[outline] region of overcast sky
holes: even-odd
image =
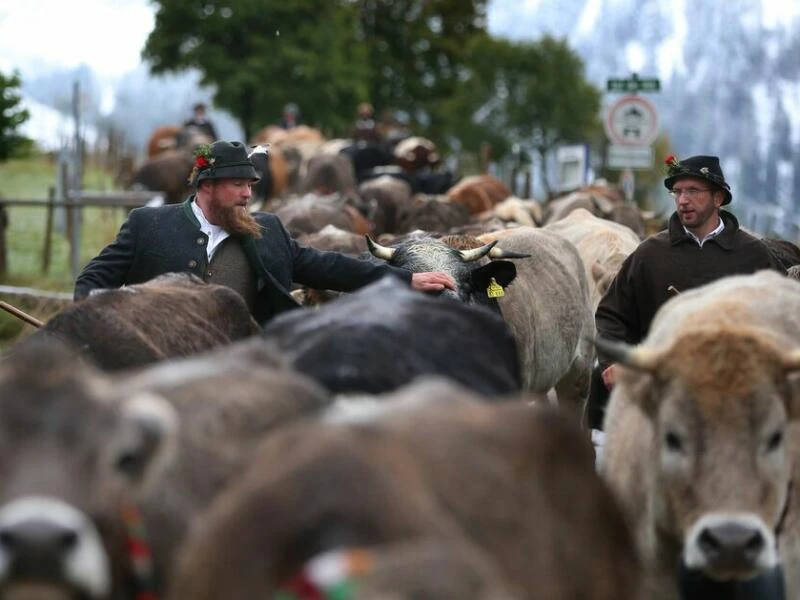
[[[65,66],[72,67],[84,63],[102,75],[111,76],[125,73],[138,65],[140,61],[139,55],[147,37],[154,25],[154,7],[146,0],[0,0],[0,70],[7,72],[14,68],[26,69],[32,66]],[[558,0],[493,0],[492,5],[504,6],[516,13],[529,11],[540,2]]]
[[[98,73],[107,76],[121,75],[140,64],[139,55],[146,39],[154,24],[154,6],[147,0],[0,0],[0,70],[7,72],[14,68],[25,70],[32,66],[39,70],[45,66],[76,66],[84,62]],[[525,21],[533,21],[535,10],[542,4],[553,3],[556,7],[561,0],[491,0],[489,6],[489,28],[494,33],[506,32],[535,31],[534,22],[524,25]],[[783,20],[797,16],[800,11],[800,0],[762,0],[764,24],[769,27]],[[583,17],[575,25],[575,34],[589,27],[599,11],[612,9],[615,4],[628,2],[632,0],[584,0]],[[685,0],[672,0],[673,4],[683,7]],[[707,0],[715,2],[726,2],[729,0]]]
[[[121,74],[139,65],[139,55],[146,39],[154,24],[154,9],[147,0],[0,0],[0,69],[6,72],[13,68],[24,69],[31,65],[76,66],[84,62],[103,75]]]

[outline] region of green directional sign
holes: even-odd
[[[657,78],[642,78],[635,75],[629,78],[612,78],[607,80],[607,91],[612,92],[630,93],[641,92],[655,92],[660,91],[660,80]]]

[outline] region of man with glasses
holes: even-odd
[[[701,155],[679,160],[673,156],[667,157],[665,186],[675,201],[676,210],[671,216],[667,229],[646,239],[624,261],[614,281],[602,299],[596,312],[596,323],[599,336],[633,344],[641,342],[647,333],[657,309],[672,296],[729,275],[754,273],[765,268],[786,272],[760,240],[740,229],[738,221],[732,213],[720,209],[732,201],[731,189],[724,177],[718,157]],[[603,399],[596,389],[601,386],[595,381],[590,406],[590,420],[596,428],[602,419]],[[605,388],[610,389],[614,382],[615,365],[601,361],[599,369]]]

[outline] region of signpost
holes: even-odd
[[[635,72],[630,78],[611,78],[607,80],[607,92],[633,93],[642,92],[656,92],[660,91],[660,80],[656,78],[650,78],[640,79]]]
[[[654,163],[654,151],[652,146],[626,146],[609,144],[607,148],[607,167],[617,169],[649,169],[653,167]]]
[[[654,105],[647,99],[637,95],[626,95],[614,102],[608,110],[605,121],[605,130],[608,137],[612,142],[619,145],[647,146],[653,143],[658,136],[659,128],[658,116]]]
[[[628,202],[633,202],[635,187],[634,169],[652,169],[654,162],[654,153],[652,145],[659,133],[659,125],[658,114],[654,105],[647,99],[637,94],[641,92],[660,92],[660,80],[656,78],[648,78],[640,79],[635,72],[628,78],[611,78],[607,80],[607,92],[627,94],[616,100],[609,108],[604,123],[607,136],[610,141],[607,156],[607,167],[614,169],[622,169],[620,184]]]

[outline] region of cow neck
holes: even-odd
[[[151,547],[142,515],[138,506],[124,501],[120,509],[125,530],[127,554],[133,578],[134,592],[133,600],[157,600],[153,559]]]

